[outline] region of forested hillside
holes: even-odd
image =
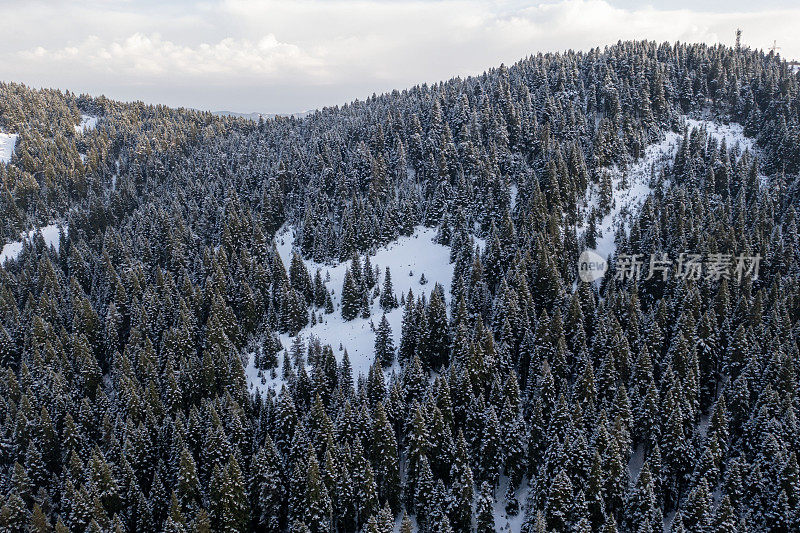
[[[0,83],[0,133],[18,134],[9,163],[0,162],[0,234],[4,244],[47,224],[63,227],[55,247],[35,232],[0,269],[0,531],[341,532],[545,532],[800,531],[800,368],[800,241],[797,217],[800,194],[800,80],[776,54],[721,46],[623,41],[607,49],[536,55],[476,76],[384,94],[307,115],[257,121]],[[449,248],[450,287],[420,279],[416,292],[393,291],[392,279],[409,274],[371,265],[374,252],[421,227],[435,228],[436,242]],[[619,259],[632,255],[668,254],[761,256],[759,275],[706,275],[630,280]],[[334,318],[344,324],[368,318],[376,323],[374,363],[365,374],[355,371],[345,347],[303,341],[297,333]],[[578,281],[578,256],[601,242],[611,251],[609,271],[595,284]],[[636,168],[642,205],[619,206]],[[699,125],[742,125],[735,144]],[[293,231],[295,255],[285,262],[275,237]],[[340,284],[309,265],[347,265]],[[376,310],[402,312],[402,326],[393,331]],[[675,150],[655,159],[653,147],[676,138]],[[265,388],[248,383],[247,366],[259,369]]]

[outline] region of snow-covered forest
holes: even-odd
[[[246,119],[0,82],[0,531],[113,531],[322,533],[575,532],[787,532],[800,530],[800,242],[797,217],[800,192],[800,76],[775,54],[736,47],[636,41],[584,52],[538,54],[475,76],[400,90],[299,116]],[[760,256],[759,275],[626,278],[621,258],[636,254]],[[578,256],[588,248],[608,259],[608,272],[594,284],[578,281]]]

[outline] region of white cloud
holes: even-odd
[[[202,78],[209,76],[230,75],[277,76],[282,69],[301,72],[312,78],[324,75],[324,62],[293,44],[279,42],[273,34],[268,34],[256,41],[226,37],[215,43],[202,43],[194,47],[183,45],[164,39],[158,34],[135,33],[126,38],[109,42],[96,36],[89,36],[78,45],[49,50],[42,47],[20,52],[20,57],[33,61],[56,64],[66,67],[70,65],[90,71],[146,78],[169,78],[175,75]]]
[[[756,47],[767,47],[777,38],[785,56],[800,57],[800,8],[731,14],[683,9],[666,10],[649,7],[632,10],[614,7],[604,0],[568,0],[530,5],[506,2],[485,3],[468,0],[398,2],[389,0],[297,0],[289,3],[270,0],[224,0],[210,3],[145,6],[132,2],[102,2],[74,7],[67,2],[18,5],[3,10],[10,37],[0,40],[0,78],[107,94],[112,97],[137,98],[205,108],[270,111],[292,111],[336,103],[380,91],[470,74],[541,51],[588,48],[631,38],[732,43],[736,26],[744,29],[744,42]]]

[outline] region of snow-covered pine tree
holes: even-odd
[[[384,314],[376,330],[375,343],[375,353],[376,359],[385,367],[389,367],[394,363],[395,351],[391,328],[385,314]]]

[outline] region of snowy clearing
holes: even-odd
[[[699,120],[686,118],[686,124],[691,132],[692,128],[705,129],[707,133],[713,137],[720,143],[724,139],[729,150],[738,144],[742,152],[747,149],[754,152],[755,140],[744,136],[743,126],[737,123],[722,124],[707,120]]]
[[[438,229],[419,226],[411,236],[403,236],[379,249],[369,257],[373,268],[380,267],[379,286],[383,286],[385,267],[390,268],[394,292],[398,300],[411,289],[416,297],[424,292],[428,298],[436,283],[442,284],[448,305],[453,271],[453,265],[449,263],[450,248],[433,242]],[[305,328],[299,333],[307,347],[310,336],[318,338],[323,345],[330,344],[339,361],[347,348],[354,375],[367,374],[373,362],[375,335],[371,325],[377,326],[383,313],[376,298],[371,305],[371,318],[358,318],[345,322],[341,315],[340,300],[345,271],[350,265],[349,261],[332,265],[326,265],[304,260],[311,277],[319,269],[332,298],[335,310],[333,314],[323,316],[323,322]],[[266,371],[263,384],[251,357],[245,370],[249,388],[262,390],[282,384],[280,377],[271,380]],[[294,242],[294,229],[284,228],[276,237],[278,251],[284,264],[288,268],[291,262]],[[386,314],[396,348],[399,344],[403,310],[402,306]],[[289,348],[295,339],[287,334],[281,334],[280,339],[285,349]],[[423,272],[427,281],[424,285],[419,282]],[[484,242],[476,238],[476,243],[482,247]]]
[[[21,239],[16,241],[5,244],[0,255],[0,265],[2,265],[8,260],[16,260],[23,249],[23,243],[31,240],[37,232],[41,232],[43,238],[47,246],[51,246],[58,252],[60,244],[59,235],[59,229],[63,229],[66,235],[68,231],[68,227],[57,224],[49,224],[49,225],[24,233],[20,235]]]
[[[509,478],[503,474],[500,479],[498,486],[495,490],[495,500],[493,504],[493,512],[495,524],[495,530],[501,533],[520,533],[524,521],[525,515],[524,507],[530,492],[527,479],[522,482],[515,492],[515,496],[519,504],[519,511],[517,515],[513,516],[508,515],[505,509],[507,502],[505,495],[509,482]]]
[[[615,252],[616,246],[615,238],[617,229],[622,226],[627,233],[632,218],[637,212],[651,192],[650,182],[651,176],[658,173],[667,165],[672,163],[683,135],[675,132],[667,132],[663,141],[646,147],[644,156],[623,170],[616,165],[602,170],[611,174],[612,190],[612,205],[610,211],[598,225],[598,235],[595,251],[606,259]],[[745,136],[741,125],[736,123],[723,124],[708,120],[691,119],[687,117],[685,121],[690,133],[695,128],[704,130],[719,142],[725,141],[728,149],[738,146],[741,151],[747,150],[754,151],[754,140]],[[599,197],[599,187],[594,184],[589,187],[586,202],[586,216],[590,212],[592,207],[598,205]],[[586,222],[577,228],[579,236],[585,232],[587,225]]]
[[[92,130],[96,128],[99,116],[90,115],[82,114],[80,124],[75,126],[74,125],[76,133],[81,134],[85,133],[88,130]]]
[[[669,131],[661,142],[646,147],[644,156],[624,170],[616,166],[602,170],[610,174],[613,198],[610,211],[598,225],[597,245],[594,250],[606,260],[616,249],[615,230],[621,223],[627,231],[631,215],[635,214],[651,193],[650,180],[652,171],[657,172],[673,160],[682,135]],[[593,206],[599,204],[599,186],[592,184],[587,195],[587,215]],[[585,232],[587,226],[585,222],[578,230],[579,235]]]
[[[627,469],[631,483],[635,483],[638,478],[644,463],[644,446],[640,443],[634,451],[628,463]]]
[[[518,188],[516,184],[512,184],[510,188],[510,208],[512,209],[516,206],[518,193]]]
[[[7,164],[10,162],[18,138],[18,134],[8,134],[0,132],[0,162]]]

